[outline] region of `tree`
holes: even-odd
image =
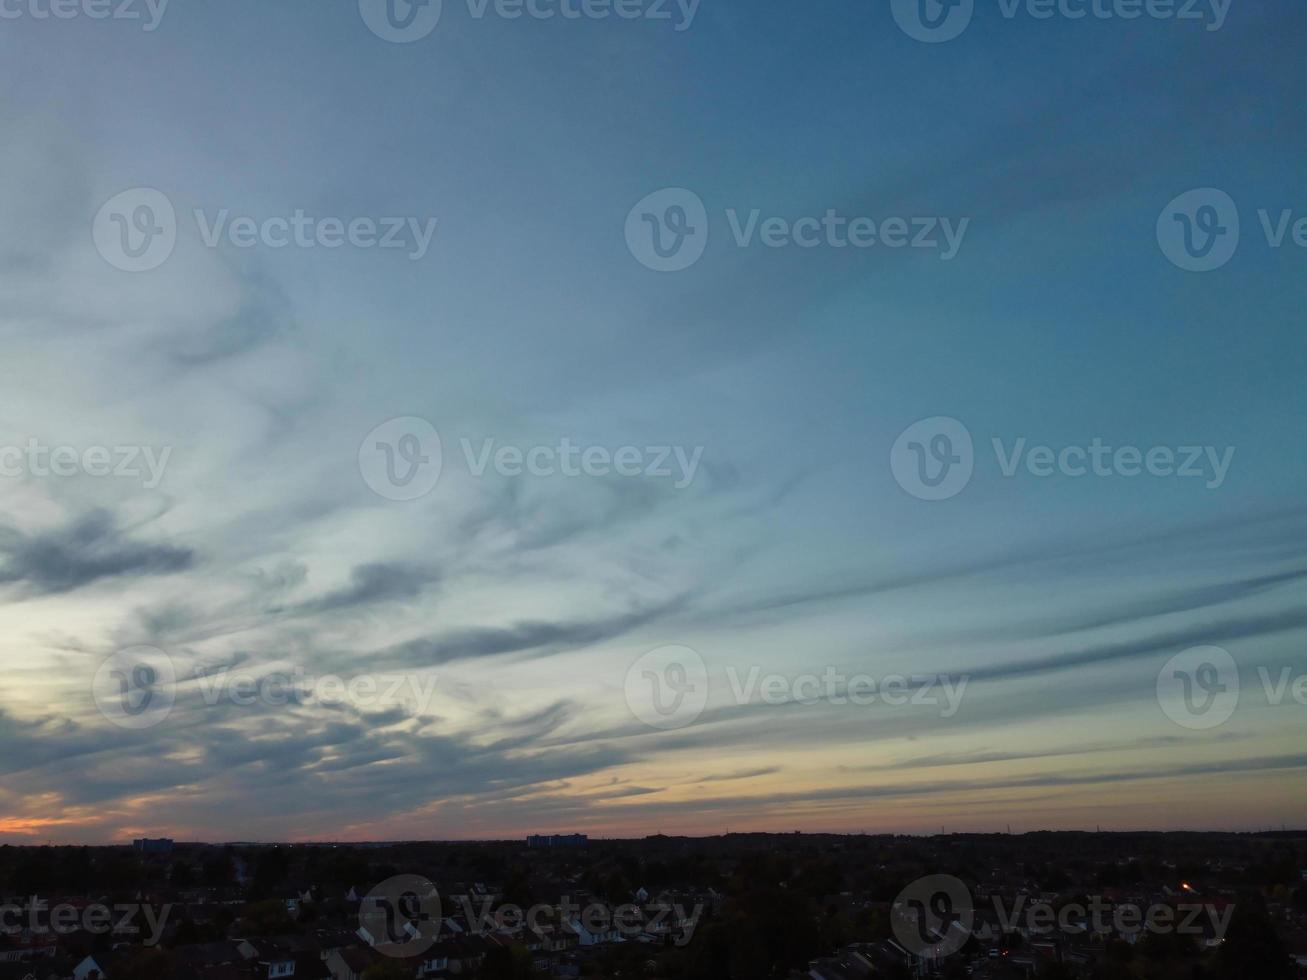
[[[224,849],[205,860],[202,867],[203,877],[205,884],[214,887],[221,887],[232,883],[235,878],[234,863],[229,849]]]
[[[506,947],[500,946],[487,951],[479,973],[481,980],[527,980],[531,975],[529,951],[520,946]]]
[[[249,904],[245,909],[243,917],[254,935],[269,936],[293,931],[294,925],[283,902],[273,899]]]
[[[171,954],[156,948],[135,950],[123,960],[114,964],[110,972],[114,980],[155,980],[178,976],[180,967],[178,962]],[[98,960],[102,965],[104,961]]]
[[[1260,910],[1240,905],[1234,915],[1224,942],[1220,949],[1218,975],[1223,980],[1293,980],[1294,974],[1288,955],[1266,914]]]
[[[363,974],[363,980],[411,980],[412,974],[408,971],[396,960],[392,959],[378,962],[367,968]]]
[[[182,861],[176,861],[172,866],[170,874],[170,882],[175,888],[182,889],[190,888],[193,884],[195,879],[194,872],[190,864]]]

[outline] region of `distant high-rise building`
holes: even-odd
[[[157,839],[135,839],[132,844],[137,852],[148,854],[167,854],[172,851],[174,840],[165,838]]]
[[[568,835],[531,835],[526,838],[527,847],[559,847],[582,846],[588,844],[588,836],[584,834],[572,834]]]

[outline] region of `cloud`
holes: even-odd
[[[1307,628],[1307,606],[1207,620],[1153,632],[1135,639],[1081,644],[1079,648],[1066,652],[971,668],[965,671],[973,680],[1000,680],[1021,678],[1140,658],[1200,645],[1218,645]]]
[[[714,774],[700,777],[689,782],[695,783],[726,782],[750,779],[777,773],[781,771],[780,767],[770,766],[737,771],[730,773]]]
[[[696,813],[743,814],[781,811],[796,805],[824,802],[846,802],[969,795],[1004,789],[1036,790],[1052,788],[1082,787],[1169,780],[1203,776],[1230,776],[1296,772],[1307,769],[1307,754],[1281,755],[1216,761],[1127,771],[1072,774],[1058,773],[1017,776],[869,785],[833,786],[795,792],[761,794],[680,801],[652,802],[643,807],[647,815],[653,816],[683,811]]]
[[[97,508],[61,528],[28,534],[11,527],[0,528],[0,583],[21,583],[34,592],[44,594],[69,592],[99,580],[116,577],[165,575],[188,570],[194,565],[195,556],[191,549],[164,544],[143,543],[129,540],[109,511]]]
[[[460,661],[515,654],[530,653],[537,656],[583,648],[620,636],[683,607],[686,600],[678,598],[661,603],[614,615],[583,620],[554,621],[526,620],[507,627],[490,627],[458,630],[408,641],[379,651],[369,657],[369,664],[386,667],[433,666]]]
[[[431,568],[403,562],[375,562],[355,566],[351,572],[350,585],[286,609],[269,609],[270,613],[290,612],[297,615],[312,613],[325,613],[396,600],[417,598],[428,585],[439,580],[439,573]]]
[[[920,756],[889,763],[852,767],[840,767],[842,771],[879,772],[960,766],[983,765],[1006,762],[1027,761],[1107,753],[1116,753],[1154,748],[1163,748],[1183,745],[1187,740],[1182,736],[1157,736],[1126,741],[1101,741],[1075,746],[1054,748],[1043,751],[981,751],[944,753],[927,756]],[[1232,733],[1223,733],[1215,738],[1221,741],[1237,740],[1248,737]]]
[[[1043,577],[1056,572],[1117,567],[1123,562],[1158,561],[1191,567],[1197,555],[1208,558],[1219,572],[1227,571],[1231,548],[1251,553],[1256,560],[1271,561],[1288,549],[1289,556],[1298,554],[1292,543],[1307,543],[1307,508],[1295,509],[1180,526],[1120,539],[1078,538],[1017,544],[1005,552],[896,570],[859,582],[847,582],[739,599],[704,608],[713,617],[776,611],[812,604],[831,603],[973,579],[979,581],[1008,571]],[[1114,614],[1092,618],[1080,611],[1057,629],[1069,630],[1185,609],[1191,610],[1257,593],[1307,577],[1307,568],[1296,566],[1290,569],[1259,570],[1244,581],[1226,581],[1199,588],[1187,587],[1168,598],[1132,598]],[[1016,630],[1038,621],[1024,617]]]

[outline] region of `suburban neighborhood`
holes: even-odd
[[[657,837],[628,841],[590,840],[581,834],[534,835],[522,842],[208,845],[137,839],[131,847],[0,847],[0,980],[131,980],[135,978],[222,980],[356,980],[644,978],[648,980],[864,980],[868,978],[1141,978],[1291,978],[1307,976],[1307,837],[1289,834],[1046,834],[919,837],[746,834],[704,839]]]

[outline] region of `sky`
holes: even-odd
[[[1307,536],[1303,302],[1307,265],[1306,8],[1293,0],[1192,3],[839,0],[487,2],[195,0],[5,0],[0,5],[0,734],[0,842],[462,839],[573,831],[606,837],[758,830],[920,833],[1044,828],[1253,829],[1303,824],[1307,784]]]

